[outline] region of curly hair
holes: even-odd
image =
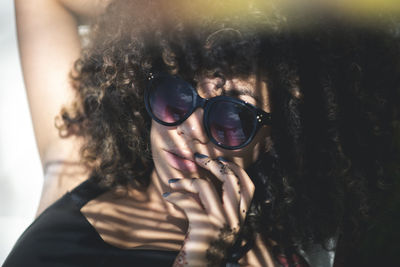
[[[200,76],[229,77],[256,74],[267,81],[272,113],[272,149],[264,154],[247,170],[257,187],[244,233],[249,240],[253,230],[278,242],[282,247],[305,246],[311,242],[324,244],[341,229],[352,240],[358,240],[368,218],[374,215],[387,195],[385,190],[392,184],[399,170],[399,119],[400,53],[398,37],[388,23],[369,25],[353,23],[334,18],[313,21],[306,27],[291,27],[299,21],[298,17],[286,18],[271,14],[250,4],[243,4],[240,17],[234,13],[221,17],[204,13],[200,15],[190,9],[183,11],[171,1],[166,5],[156,0],[137,1],[119,0],[113,2],[92,27],[89,45],[83,51],[75,66],[75,74],[72,78],[77,94],[76,105],[62,111],[63,126],[59,128],[65,135],[74,134],[84,136],[86,141],[82,154],[84,161],[110,186],[130,184],[139,187],[147,187],[153,166],[149,140],[151,120],[145,109],[143,98],[149,73],[160,71],[176,74],[193,83]],[[204,1],[209,7],[224,8],[222,1]]]

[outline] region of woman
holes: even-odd
[[[52,181],[60,182],[65,174],[80,180],[91,177],[62,197],[42,213],[21,237],[6,261],[4,266],[17,266],[22,264],[84,266],[168,266],[218,266],[226,263],[253,266],[309,266],[313,245],[320,244],[331,251],[338,236],[338,258],[351,266],[358,260],[345,255],[347,246],[358,245],[368,221],[382,202],[378,184],[394,178],[390,164],[398,158],[398,147],[393,146],[398,118],[398,43],[394,35],[381,30],[380,25],[370,28],[359,25],[350,26],[334,17],[324,20],[303,21],[304,16],[287,18],[272,11],[266,2],[202,2],[127,1],[120,0],[109,3],[106,10],[92,26],[88,44],[84,47],[71,75],[77,95],[73,103],[62,110],[57,126],[62,139],[58,139],[53,132],[35,128],[41,153]],[[29,25],[19,29],[24,70],[28,89],[41,87],[43,82],[29,76],[35,74],[24,58],[40,57],[39,64],[49,71],[56,86],[69,68],[69,64],[79,49],[78,40],[69,33],[75,24],[71,13],[96,15],[102,10],[79,7],[75,3],[42,0],[44,15],[56,16],[63,31],[58,37],[54,28],[50,39],[60,40],[61,47],[50,47],[44,55],[32,55],[34,45],[43,45],[46,35],[35,42],[29,42]],[[43,195],[53,199],[73,185],[67,185],[58,190],[49,185]],[[42,116],[36,96],[31,92],[35,127]],[[16,1],[19,23],[23,23],[22,13],[34,10]],[[76,164],[77,156],[68,156],[76,151],[81,146],[83,167]],[[59,68],[50,67],[46,60],[59,64]],[[51,151],[61,146],[61,156]],[[300,20],[308,27],[294,27]],[[42,199],[45,207],[53,200]]]

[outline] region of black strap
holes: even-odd
[[[107,187],[100,186],[96,180],[99,178],[94,175],[93,174],[90,178],[83,182],[75,188],[70,192],[71,198],[75,203],[78,207],[79,209],[83,207],[86,203],[100,195],[105,192],[109,190]]]

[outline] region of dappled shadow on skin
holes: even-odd
[[[136,203],[130,199],[126,198],[111,198],[103,201],[107,196],[102,195],[100,198],[90,202],[82,208],[81,212],[103,240],[107,243],[119,248],[130,249],[140,248],[168,250],[179,250],[184,238],[184,231],[168,220],[167,215],[162,209],[146,209],[140,202]]]
[[[204,110],[198,107],[181,125],[170,127],[162,126],[153,121],[152,130],[152,154],[159,179],[160,187],[160,194],[166,192],[170,192],[172,197],[176,191],[172,190],[168,184],[168,179],[181,178],[199,178],[210,182],[215,188],[218,193],[221,205],[224,205],[222,198],[222,186],[221,177],[215,177],[213,174],[196,163],[198,167],[198,171],[188,172],[183,172],[171,166],[165,157],[169,155],[164,153],[171,151],[174,152],[185,151],[191,153],[195,162],[194,154],[199,153],[207,156],[209,160],[218,161],[218,157],[222,156],[228,161],[244,168],[248,167],[257,157],[262,148],[266,147],[264,141],[267,137],[267,131],[259,131],[257,136],[251,144],[239,150],[226,150],[218,147],[211,142],[208,137],[204,128],[203,121]],[[209,249],[210,244],[203,241],[197,241],[196,235],[199,240],[204,240],[210,230],[209,221],[204,220],[204,205],[200,205],[203,209],[196,211],[196,205],[186,209],[186,211],[191,210],[192,214],[190,221],[190,225],[196,225],[195,229],[191,228],[190,240],[186,239],[185,243],[191,240],[191,244],[189,248],[184,247],[186,255],[189,254],[203,253]],[[273,266],[273,262],[265,246],[264,249],[253,249],[252,254],[256,255],[249,259],[244,259],[243,262],[249,262],[253,266],[266,266],[267,261],[269,266]],[[192,193],[181,191],[179,192],[185,194],[190,198],[201,201],[197,195]],[[242,195],[252,195],[248,187],[241,186]],[[266,87],[257,87],[260,89],[256,92],[264,99]],[[219,232],[213,231],[209,240],[215,240],[215,236]],[[203,97],[207,98],[207,92],[198,92]],[[259,255],[267,251],[267,255]],[[236,210],[240,213],[238,205]],[[243,155],[250,156],[246,159]],[[226,206],[232,203],[225,203]],[[208,225],[202,228],[201,225]],[[211,97],[216,96],[211,93]],[[230,201],[229,198],[224,200]]]
[[[208,240],[215,240],[219,232],[210,230],[210,221],[205,214],[204,206],[197,195],[186,191],[172,190],[168,181],[174,178],[196,178],[206,180],[214,186],[218,194],[220,203],[224,205],[222,198],[222,186],[221,177],[217,177],[196,163],[198,168],[195,172],[183,171],[172,166],[166,157],[172,152],[179,153],[184,150],[185,155],[192,155],[191,161],[195,162],[194,154],[199,153],[205,155],[213,161],[222,156],[228,161],[237,165],[246,167],[252,160],[242,157],[246,152],[253,160],[257,157],[260,150],[264,145],[259,141],[267,138],[259,132],[257,145],[250,145],[240,150],[226,150],[218,147],[210,141],[204,129],[203,120],[204,109],[200,108],[194,112],[181,125],[170,127],[160,125],[153,121],[151,133],[152,154],[156,172],[151,175],[151,186],[144,191],[136,190],[128,187],[127,192],[123,193],[113,190],[102,195],[86,204],[81,210],[83,214],[99,235],[106,243],[122,249],[150,249],[179,251],[184,250],[186,254],[197,255],[204,255],[211,245]],[[196,229],[190,229],[191,234],[187,236],[188,226],[188,221],[182,207],[166,202],[161,196],[166,192],[170,192],[172,196],[176,192],[185,194],[199,202],[188,202],[191,206],[184,210],[190,213],[190,225],[196,225]],[[262,249],[253,248],[249,253],[252,257],[244,257],[241,262],[254,266],[266,266]],[[243,195],[253,195],[246,187],[239,188]],[[187,241],[191,241],[189,247],[183,246]],[[195,261],[188,264],[196,265]],[[236,205],[238,213],[240,207]],[[198,265],[205,264],[199,262]]]
[[[179,250],[183,239],[182,233],[178,231],[174,232],[168,230],[158,229],[148,229],[149,226],[144,224],[135,224],[134,226],[128,225],[126,221],[117,221],[111,225],[102,223],[101,225],[97,224],[92,224],[92,225],[96,231],[105,242],[113,246],[124,249],[132,249],[141,248],[161,250],[171,250],[175,251]],[[104,222],[107,223],[108,218],[104,218]],[[118,223],[122,224],[119,226],[114,226]],[[92,218],[88,218],[89,222]]]
[[[187,229],[187,220],[183,217],[177,218],[167,213],[165,207],[161,202],[158,206],[149,207],[146,198],[131,198],[128,193],[124,195],[108,192],[86,204],[81,211],[93,228],[105,242],[113,246],[123,249],[147,249],[177,251],[181,251]],[[265,266],[262,256],[259,249],[254,249],[249,252],[250,258],[245,257],[241,261],[244,265],[259,266]],[[199,241],[189,248],[185,253],[198,254],[202,254],[209,248],[210,244]],[[182,174],[168,168],[160,168],[159,173],[165,177],[176,178],[178,174],[183,179]],[[190,238],[195,238],[199,234],[199,240],[204,240],[204,237],[210,234],[207,227],[198,227],[195,234]],[[218,181],[209,171],[201,170],[193,177]],[[203,225],[209,223],[200,218],[195,219],[191,222],[196,225]],[[215,152],[210,149],[201,151],[210,155]],[[164,183],[165,191],[171,191],[171,189]],[[174,141],[174,145],[178,146],[180,142]],[[171,136],[168,140],[173,140]]]
[[[169,127],[162,126],[160,137],[158,146],[166,149],[171,148],[184,149],[188,150],[192,153],[199,153],[208,156],[210,160],[217,160],[217,157],[222,156],[229,161],[241,166],[245,165],[242,158],[239,158],[245,149],[250,149],[250,151],[257,150],[265,146],[249,146],[240,151],[230,151],[219,148],[210,142],[203,128],[203,109],[195,111],[183,124],[188,124],[183,126]],[[166,192],[170,192],[172,196],[175,191],[170,188],[167,183],[168,179],[179,178],[197,178],[206,180],[212,183],[218,192],[221,204],[223,204],[222,195],[222,182],[210,172],[202,168],[198,165],[199,168],[197,172],[184,175],[179,171],[165,164],[159,164],[166,161],[162,158],[162,154],[157,151],[153,155],[159,177],[164,177],[161,181],[161,193]],[[196,225],[196,229],[191,229],[191,234],[184,242],[192,241],[190,247],[183,246],[184,255],[193,254],[204,254],[210,247],[210,243],[201,241],[211,233],[210,240],[215,240],[217,232],[210,233],[209,227],[200,227],[211,222],[201,219],[205,217],[200,214],[205,210],[203,204],[203,211],[199,211],[197,216],[191,216],[190,225]],[[241,264],[252,266],[274,266],[274,262],[266,244],[264,244],[259,248],[250,249],[249,258],[247,255],[241,260]],[[253,195],[248,191],[249,187],[242,187],[244,195]],[[202,133],[191,133],[184,130],[189,129],[196,129]],[[192,193],[180,191],[196,199],[199,198]],[[196,207],[191,207],[192,212],[196,213]],[[262,139],[268,136],[258,136]],[[177,259],[182,255],[182,252]],[[188,136],[181,136],[186,134]]]

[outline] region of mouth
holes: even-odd
[[[165,150],[166,158],[167,163],[172,167],[180,171],[193,173],[194,172],[198,172],[198,167],[193,158],[187,153],[185,153],[177,151],[169,150]]]

